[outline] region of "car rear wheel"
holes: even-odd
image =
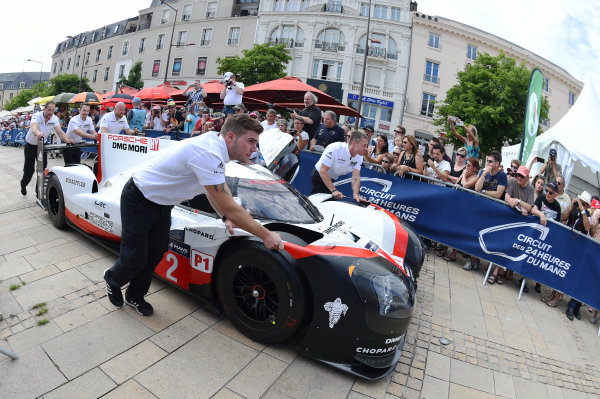
[[[48,182],[46,198],[47,202],[47,211],[53,225],[57,228],[62,229],[65,225],[65,214],[64,197],[60,183],[56,175],[51,175]]]
[[[291,337],[298,329],[304,316],[304,297],[301,281],[291,265],[277,252],[266,249],[262,243],[251,241],[236,246],[234,251],[226,255],[220,263],[217,276],[217,288],[220,301],[233,324],[243,333],[250,338],[266,344],[279,343]]]

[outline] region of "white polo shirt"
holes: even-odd
[[[107,133],[116,134],[120,134],[121,130],[129,129],[129,126],[126,117],[124,116],[117,120],[113,110],[112,112],[105,114],[100,121],[100,128],[107,127]]]
[[[277,120],[274,121],[273,124],[269,125],[267,119],[266,119],[261,122],[260,121],[262,128],[263,126],[263,131],[264,131],[272,129],[277,129]]]
[[[46,123],[42,110],[32,116],[31,122],[37,124],[38,130],[42,132],[44,137],[44,142],[48,137],[54,130],[56,126],[60,127],[60,123],[58,118],[53,114]],[[37,136],[34,135],[30,126],[27,134],[25,140],[28,143],[32,145],[37,145],[38,141]]]
[[[242,103],[242,99],[243,95],[236,92],[236,87],[232,87],[231,89],[226,89],[226,92],[223,100],[223,104],[227,106],[233,106]],[[240,82],[236,82],[237,87],[244,89],[244,84]]]
[[[134,182],[147,199],[160,205],[175,205],[205,192],[204,186],[220,184],[225,183],[225,164],[230,160],[224,139],[216,132],[208,132],[202,135],[178,142],[158,152],[156,156],[145,162],[133,175]]]
[[[333,181],[343,175],[350,173],[354,170],[358,170],[360,171],[363,160],[362,156],[358,154],[352,157],[350,153],[348,143],[344,142],[336,142],[327,146],[325,150],[318,161],[315,166],[316,170],[320,172],[321,164],[329,167],[328,173]]]
[[[66,134],[68,138],[73,139],[74,143],[83,141],[82,137],[75,133],[74,129],[79,129],[84,132],[90,132],[93,128],[93,123],[92,118],[88,117],[83,121],[80,115],[76,115],[76,116],[72,118],[69,122]]]

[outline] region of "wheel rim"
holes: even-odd
[[[239,265],[233,279],[232,283],[233,297],[241,313],[252,321],[267,325],[275,325],[279,306],[279,296],[277,292],[277,287],[268,274],[258,267]]]
[[[50,187],[47,194],[48,202],[47,206],[52,216],[56,216],[59,214],[60,210],[60,199],[57,191],[54,187]]]

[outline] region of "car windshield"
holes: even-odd
[[[317,208],[304,196],[283,179],[275,180],[276,176],[267,172],[263,174],[259,172],[252,177],[237,177],[227,176],[226,181],[233,195],[241,206],[254,218],[262,220],[269,220],[293,223],[311,223],[320,222],[323,218]]]

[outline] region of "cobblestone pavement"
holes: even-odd
[[[21,398],[183,398],[187,397],[238,398],[503,398],[599,398],[600,339],[586,307],[582,307],[583,320],[571,322],[564,316],[567,300],[563,299],[558,308],[548,308],[533,291],[517,301],[518,287],[514,280],[503,285],[482,286],[484,271],[468,272],[462,270],[464,259],[449,263],[429,252],[419,280],[418,301],[401,357],[393,373],[387,378],[373,382],[358,379],[298,356],[291,346],[265,346],[243,336],[226,320],[205,312],[199,302],[157,280],[153,281],[148,299],[155,307],[155,315],[146,319],[133,313],[131,308],[115,309],[105,298],[102,271],[114,263],[115,256],[72,230],[54,230],[45,213],[34,203],[33,183],[26,198],[22,197],[19,188],[23,155],[21,149],[0,147],[0,310],[5,319],[0,322],[0,345],[19,354],[20,359],[15,361],[0,354],[0,397]],[[451,343],[442,346],[439,338],[446,338]],[[51,164],[60,164],[63,160],[50,160]]]

